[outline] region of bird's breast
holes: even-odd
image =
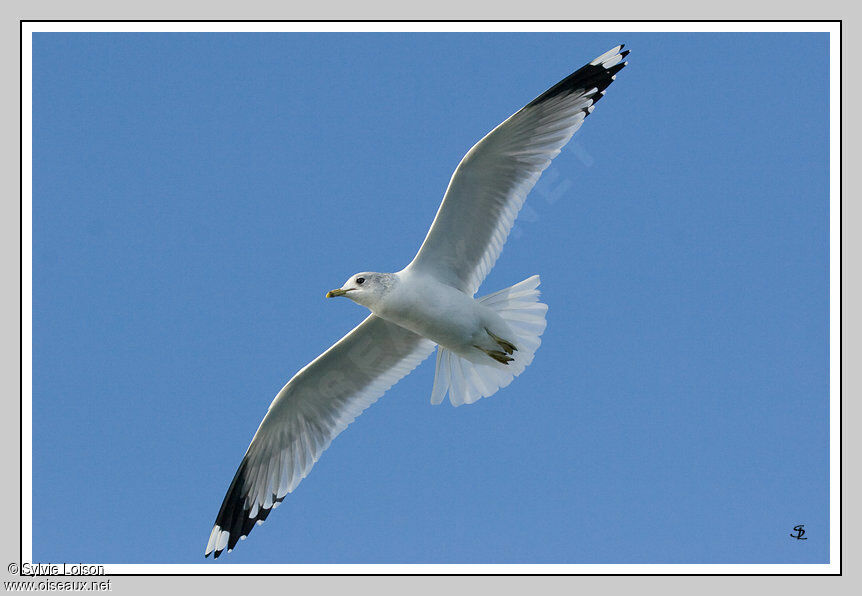
[[[481,318],[478,306],[473,298],[456,289],[433,280],[413,279],[402,281],[374,312],[379,316],[414,332],[440,345],[459,351],[470,344],[471,340],[481,326]]]

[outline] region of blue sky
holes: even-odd
[[[540,273],[549,324],[534,363],[512,384],[489,399],[458,408],[430,405],[433,359],[411,373],[337,438],[295,492],[244,542],[217,563],[793,563],[828,562],[828,38],[826,34],[624,34],[34,34],[33,53],[33,553],[34,561],[198,563],[226,488],[272,398],[290,376],[366,316],[361,306],[322,297],[358,270],[395,271],[407,264],[423,239],[454,168],[468,148],[502,120],[567,74],[622,41],[632,50],[629,64],[533,192],[500,259],[478,293],[485,294]],[[788,537],[797,524],[806,524],[807,542]]]

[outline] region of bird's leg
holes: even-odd
[[[509,365],[507,364],[515,359],[504,352],[500,350],[488,350],[479,346],[474,344],[473,348],[474,347],[480,350],[495,360],[503,364]]]
[[[505,352],[507,354],[511,355],[514,351],[518,351],[518,348],[511,343],[497,336],[486,328],[485,329],[488,334]]]

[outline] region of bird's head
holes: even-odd
[[[351,276],[340,288],[329,291],[325,296],[328,298],[344,296],[361,305],[372,308],[382,296],[386,293],[393,283],[393,275],[388,273],[362,272]]]

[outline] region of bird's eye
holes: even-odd
[[[359,285],[361,285],[365,282],[365,278],[361,277],[360,277],[356,279],[356,283]]]

